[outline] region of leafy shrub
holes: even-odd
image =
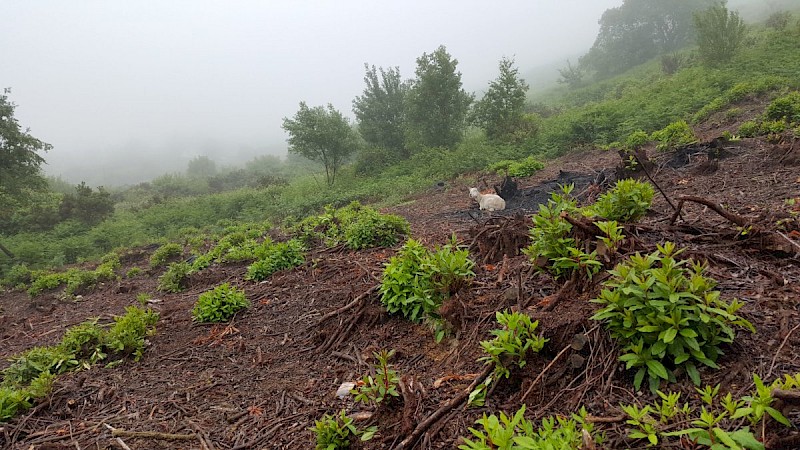
[[[488,170],[498,173],[500,175],[506,175],[514,177],[527,177],[544,168],[544,164],[532,156],[526,158],[521,160],[505,160],[494,163],[489,166]]]
[[[369,375],[365,375],[351,392],[355,395],[354,400],[369,404],[370,403],[379,404],[392,397],[399,397],[400,394],[397,389],[399,384],[399,377],[396,371],[389,365],[388,360],[395,354],[394,350],[389,351],[383,350],[379,353],[373,351],[373,355],[377,362],[374,366],[374,372],[375,376]]]
[[[159,282],[157,289],[162,292],[175,293],[181,292],[187,287],[189,277],[194,271],[193,267],[188,262],[179,262],[171,263],[168,267],[167,271],[158,278]]]
[[[345,207],[337,209],[329,205],[325,207],[325,212],[321,215],[307,217],[292,229],[302,241],[310,245],[320,241],[329,246],[334,246],[345,242],[352,249],[361,249],[380,246],[387,247],[395,245],[403,236],[408,234],[410,230],[408,222],[401,217],[389,214],[383,214],[369,207],[363,206],[355,200]]]
[[[142,274],[142,269],[138,267],[132,267],[125,274],[126,278],[134,278]]]
[[[391,247],[398,243],[402,237],[410,233],[410,227],[407,221],[400,216],[388,214],[382,214],[374,210],[369,209],[365,209],[359,217],[349,226],[344,229],[344,238],[349,248],[356,250],[375,247]]]
[[[687,268],[687,261],[674,259],[680,252],[673,243],[667,242],[654,253],[644,256],[636,254],[610,271],[612,278],[606,282],[600,296],[592,301],[604,306],[591,318],[604,322],[605,326],[622,345],[624,354],[620,358],[628,368],[638,368],[633,385],[639,389],[644,376],[648,374],[651,390],[655,391],[662,380],[674,381],[673,369],[682,367],[696,385],[701,382],[696,362],[717,369],[716,361],[721,353],[720,344],[733,342],[735,336],[734,325],[755,331],[749,322],[734,313],[744,304],[734,299],[730,304],[720,299],[720,292],[713,290],[716,282],[702,275],[706,267],[695,262]]]
[[[97,319],[93,319],[69,328],[65,334],[60,345],[65,351],[74,356],[75,359],[88,362],[89,365],[106,358],[106,354],[104,350],[107,332],[97,324]]]
[[[543,419],[541,425],[536,429],[534,424],[523,418],[526,406],[522,406],[511,418],[501,412],[499,418],[494,414],[487,416],[485,412],[482,418],[477,420],[476,424],[481,425],[482,429],[469,428],[470,432],[476,440],[472,440],[462,437],[463,443],[457,447],[461,450],[527,449],[536,449],[569,450],[583,448],[584,442],[583,430],[593,437],[594,443],[602,444],[603,440],[602,436],[593,436],[593,424],[586,421],[587,411],[583,408],[576,414],[572,414],[570,419],[563,416],[547,417]]]
[[[620,222],[629,222],[638,220],[646,214],[651,205],[654,194],[654,187],[649,183],[631,179],[624,179],[616,182],[613,188],[599,197],[596,202],[584,211],[590,215]]]
[[[45,347],[34,347],[20,354],[10,358],[11,364],[3,372],[3,385],[12,386],[26,386],[39,377],[42,373],[59,374],[70,370],[78,365],[75,356],[60,346],[49,346]]]
[[[16,264],[10,268],[3,281],[3,284],[16,288],[21,286],[23,287],[31,282],[33,275],[33,273],[29,267],[25,264]]]
[[[495,365],[495,375],[508,378],[510,374],[509,366],[516,365],[520,368],[526,366],[526,356],[528,351],[539,352],[548,340],[535,334],[539,321],[532,321],[528,315],[517,312],[503,312],[497,311],[495,320],[504,328],[491,330],[491,334],[495,336],[493,340],[479,342],[481,346],[488,355],[480,359]]]
[[[160,246],[151,256],[149,262],[151,269],[165,265],[170,259],[180,256],[182,254],[183,250],[182,246],[176,243],[170,243]]]
[[[470,260],[466,249],[460,249],[453,243],[431,252],[415,239],[409,239],[396,255],[386,264],[380,289],[381,301],[390,313],[400,313],[408,319],[417,322],[428,316],[436,318],[443,301],[459,290],[473,275],[474,262]]]
[[[114,317],[114,323],[107,332],[105,343],[106,348],[110,351],[126,356],[132,355],[135,361],[139,360],[143,353],[145,345],[145,338],[155,333],[155,325],[159,318],[159,313],[149,308],[145,309],[134,306],[130,306],[125,309],[126,313],[122,316]]]
[[[561,193],[553,192],[546,205],[539,205],[539,210],[532,218],[533,226],[530,230],[531,244],[521,251],[530,257],[532,263],[537,269],[549,271],[554,277],[559,278],[569,276],[576,270],[583,270],[589,278],[600,270],[601,265],[596,256],[596,252],[586,253],[579,249],[576,239],[569,236],[573,226],[561,215],[566,214],[577,217],[581,215],[576,200],[570,197],[573,185],[561,186]]]
[[[32,406],[31,402],[33,399],[45,397],[51,392],[54,375],[45,371],[31,381],[30,385],[25,387],[21,386],[12,386],[6,383],[0,384],[0,422],[4,422]]]
[[[351,438],[360,438],[361,441],[368,441],[377,433],[377,427],[373,426],[363,431],[358,430],[354,424],[354,420],[346,415],[346,411],[343,408],[338,415],[330,415],[326,414],[319,420],[315,420],[315,427],[310,429],[315,432],[316,438],[316,450],[337,450],[350,448]]]
[[[115,254],[109,254],[104,257],[102,263],[97,266],[94,270],[89,271],[75,268],[71,268],[64,272],[49,273],[45,272],[38,272],[32,273],[32,278],[31,283],[27,291],[30,296],[35,296],[46,290],[51,290],[65,284],[64,295],[71,296],[94,287],[99,282],[115,279],[116,275],[115,271],[120,267],[119,257]]]
[[[226,282],[210,291],[208,291],[200,295],[192,311],[193,319],[198,322],[221,322],[230,320],[237,312],[250,306],[250,302],[247,299],[243,290],[232,287]]]
[[[298,266],[304,263],[304,249],[300,241],[292,239],[286,242],[280,243],[272,243],[262,248],[258,255],[260,259],[249,266],[246,278],[248,280],[260,281],[266,279],[274,273],[281,270],[288,269]]]
[[[767,106],[764,115],[766,119],[776,121],[786,121],[791,123],[800,122],[800,92],[795,91],[775,99]]]
[[[651,139],[658,142],[656,149],[663,151],[672,148],[690,144],[696,142],[697,138],[689,125],[685,121],[681,120],[670,124],[660,130],[656,131],[651,134]]]
[[[635,149],[643,146],[647,144],[650,140],[650,135],[642,130],[639,130],[634,132],[627,136],[625,140],[625,148],[630,149]]]
[[[738,133],[743,137],[756,137],[759,133],[759,125],[757,122],[750,120],[752,121],[746,121],[741,124],[739,128]]]

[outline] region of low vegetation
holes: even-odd
[[[98,319],[92,319],[68,329],[60,343],[54,346],[34,347],[9,359],[12,364],[2,371],[0,383],[0,421],[5,421],[31,407],[34,401],[49,395],[55,376],[68,371],[89,368],[94,364],[106,360],[112,360],[108,365],[114,365],[123,362],[123,358],[131,357],[135,360],[139,360],[143,354],[146,337],[154,333],[159,314],[151,310],[128,306],[124,315],[115,317],[114,322],[110,327],[98,325]]]

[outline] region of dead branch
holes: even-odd
[[[346,305],[342,307],[328,313],[322,316],[318,322],[318,324],[322,323],[329,318],[340,314],[348,310],[357,306],[367,297],[376,291],[380,286],[378,285],[374,285],[366,291],[357,297],[352,301]]]
[[[769,378],[772,375],[778,356],[792,334],[796,330],[800,327],[800,322],[790,330],[787,334],[782,341],[775,354],[773,358],[768,372],[765,378]]]
[[[708,207],[729,221],[741,227],[746,227],[750,221],[745,218],[725,210],[724,210],[722,206],[707,199],[696,196],[682,196],[678,198],[678,205],[675,212],[670,220],[670,225],[674,225],[675,222],[681,210],[683,203],[687,201],[698,203]]]
[[[523,395],[520,401],[523,404],[532,390],[543,377],[546,372],[569,350],[573,347],[571,345],[567,345],[566,347],[562,349],[550,363],[542,370]]]
[[[167,440],[191,440],[198,439],[198,435],[190,434],[178,434],[166,433],[151,431],[130,431],[114,428],[112,430],[112,437],[145,438]]]
[[[457,407],[465,401],[476,386],[482,382],[495,368],[493,364],[489,364],[484,369],[466,389],[460,392],[454,397],[441,406],[423,421],[418,424],[412,433],[395,446],[393,450],[401,450],[407,448],[411,448],[427,430],[439,420],[452,410]]]

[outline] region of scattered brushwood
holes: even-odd
[[[521,249],[527,247],[530,243],[529,231],[532,224],[530,218],[521,214],[508,217],[502,216],[492,217],[482,224],[474,226],[470,231],[471,243],[469,248],[471,252],[482,255],[481,264],[487,264],[497,263],[505,257],[519,256]]]

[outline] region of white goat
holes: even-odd
[[[498,195],[494,194],[481,194],[477,188],[469,188],[470,197],[478,201],[481,210],[497,211],[505,209],[505,200]]]

